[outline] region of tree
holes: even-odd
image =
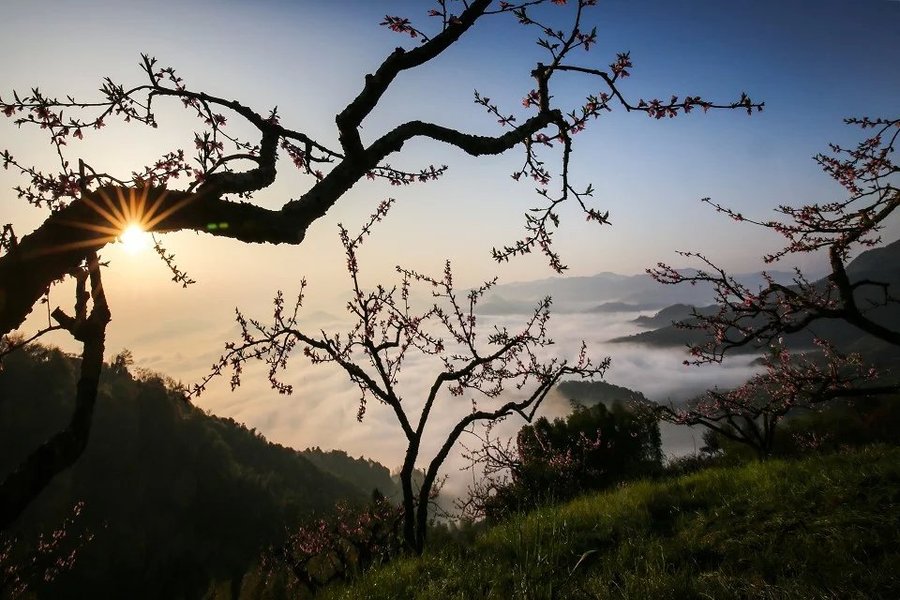
[[[0,482],[0,531],[5,530],[47,485],[55,475],[75,462],[85,449],[89,436],[103,362],[106,329],[110,316],[101,280],[99,259],[95,253],[90,253],[85,264],[71,273],[76,280],[75,318],[56,308],[51,315],[59,323],[44,330],[64,329],[83,345],[80,375],[77,385],[75,407],[69,424],[29,455],[23,463]],[[0,344],[0,358],[31,340],[24,340],[18,343],[4,338]],[[89,299],[92,304],[88,313]]]
[[[84,505],[81,501],[72,506],[71,515],[66,517],[54,530],[39,534],[35,543],[31,546],[18,539],[10,539],[4,534],[0,534],[0,598],[5,600],[20,598],[37,586],[45,585],[53,581],[62,573],[71,570],[74,565],[80,550],[93,539],[93,534],[79,522]]]
[[[383,179],[397,185],[438,179],[447,166],[428,165],[417,171],[400,171],[385,161],[414,139],[425,138],[453,146],[473,156],[498,155],[520,145],[525,150],[524,166],[513,175],[537,181],[543,204],[526,213],[525,234],[519,241],[493,250],[496,261],[539,250],[557,272],[566,268],[552,246],[552,235],[559,223],[559,208],[566,202],[577,202],[588,219],[606,224],[608,215],[589,205],[590,185],[578,192],[569,177],[572,136],[614,105],[659,119],[711,108],[762,110],[745,94],[732,103],[716,104],[696,96],[630,101],[619,87],[633,67],[628,52],[618,54],[606,71],[576,63],[574,52],[593,48],[597,30],[583,26],[584,13],[597,0],[577,0],[569,5],[572,25],[562,30],[543,23],[543,10],[560,10],[566,0],[532,0],[516,2],[436,0],[430,25],[421,27],[402,17],[386,16],[381,25],[410,38],[410,48],[398,47],[365,79],[360,92],[336,116],[338,146],[322,144],[302,130],[282,123],[276,109],[261,112],[241,102],[190,87],[177,73],[147,54],[140,57],[144,83],[128,85],[104,79],[99,99],[55,98],[35,89],[0,99],[0,110],[19,126],[45,129],[59,160],[59,171],[50,174],[17,160],[7,149],[0,152],[3,167],[20,173],[26,182],[15,189],[20,198],[51,213],[33,232],[19,239],[10,224],[3,228],[0,241],[0,336],[17,329],[52,285],[81,266],[134,222],[153,233],[187,230],[228,237],[248,243],[301,244],[310,225],[325,214],[352,186],[365,179]],[[548,59],[530,70],[536,86],[525,94],[522,116],[503,112],[489,98],[476,93],[475,100],[506,129],[494,136],[475,135],[453,127],[416,120],[404,121],[364,143],[359,130],[402,72],[421,67],[450,49],[481,19],[498,15],[511,17],[536,32]],[[77,143],[115,119],[155,128],[159,126],[154,106],[169,101],[183,104],[203,125],[196,135],[194,163],[181,148],[123,178],[70,156]],[[273,210],[253,202],[254,195],[273,183],[286,160],[310,177],[309,189]],[[566,74],[595,77],[604,89],[567,112],[555,104],[554,83]],[[551,177],[542,152],[561,147],[558,192],[549,192]],[[192,282],[157,240],[156,250],[182,286]],[[238,137],[233,121],[255,133],[252,141]]]
[[[389,561],[402,550],[403,541],[399,531],[402,513],[396,506],[375,490],[371,502],[364,508],[353,508],[339,504],[336,514],[328,518],[321,518],[298,528],[284,544],[270,549],[263,555],[262,570],[270,575],[286,568],[293,576],[293,583],[301,585],[312,593],[336,580],[346,580],[375,565]]]
[[[795,254],[825,251],[831,271],[823,282],[810,281],[798,268],[792,286],[782,285],[766,275],[767,285],[758,291],[751,291],[701,253],[685,252],[681,255],[698,259],[705,267],[688,275],[662,263],[647,272],[663,284],[709,282],[714,288],[719,309],[711,312],[693,311],[693,320],[678,325],[705,333],[703,341],[690,347],[691,357],[685,364],[720,363],[727,352],[744,347],[767,347],[770,355],[764,359],[765,371],[733,391],[713,391],[684,410],[660,407],[662,418],[678,423],[704,425],[727,437],[750,445],[763,457],[771,453],[776,423],[793,408],[814,408],[834,398],[890,393],[900,389],[900,384],[870,385],[876,370],[863,367],[861,355],[839,353],[827,339],[813,338],[822,351],[821,356],[792,359],[783,339],[800,332],[810,331],[827,322],[843,322],[895,348],[900,345],[900,332],[886,324],[885,310],[897,308],[898,298],[889,281],[850,277],[846,266],[855,248],[876,246],[881,240],[879,233],[900,203],[896,177],[900,169],[892,160],[900,128],[900,119],[850,119],[845,122],[863,129],[875,129],[875,134],[849,149],[832,144],[833,155],[818,154],[814,160],[850,193],[845,200],[797,207],[782,205],[778,210],[787,220],[756,221],[710,200],[703,200],[733,219],[774,230],[786,239],[787,244],[780,250],[763,258],[769,264]],[[888,275],[892,265],[881,265],[882,274]]]
[[[515,438],[504,442],[493,437],[490,423],[483,436],[476,436],[480,444],[466,453],[472,468],[484,472],[470,487],[468,497],[458,504],[464,515],[472,518],[499,519],[517,510],[530,509],[551,501],[565,500],[585,491],[602,489],[624,480],[651,474],[662,466],[661,442],[657,416],[643,405],[627,406],[617,402],[610,409],[601,403],[589,407],[573,403],[573,412],[566,417],[550,421],[544,417],[522,427]]]
[[[716,389],[710,390],[681,410],[661,404],[657,410],[663,420],[683,425],[701,425],[716,433],[753,449],[759,459],[768,458],[772,453],[776,440],[776,429],[781,420],[793,410],[818,410],[835,398],[861,396],[896,391],[894,386],[870,386],[863,385],[877,376],[876,370],[865,366],[859,354],[843,355],[823,340],[817,340],[824,357],[804,355],[795,356],[779,344],[770,346],[769,353],[763,357],[764,371],[734,389],[723,391]]]
[[[307,332],[301,323],[300,313],[305,293],[305,281],[292,309],[288,310],[281,292],[274,299],[274,320],[270,326],[237,313],[241,341],[229,343],[210,375],[192,389],[194,396],[203,392],[211,379],[230,369],[232,390],[240,384],[243,367],[250,360],[263,360],[269,367],[268,375],[272,388],[289,395],[293,388],[279,379],[298,343],[313,365],[333,364],[342,369],[361,392],[357,418],[363,420],[371,398],[390,408],[408,443],[399,475],[403,497],[403,536],[408,549],[421,553],[426,541],[429,505],[439,480],[440,467],[461,435],[477,422],[493,422],[515,414],[530,422],[551,388],[566,374],[587,378],[604,374],[610,359],[594,363],[588,356],[585,344],[574,361],[539,356],[553,342],[547,335],[551,298],[545,298],[518,332],[495,326],[486,336],[479,330],[476,309],[478,301],[494,284],[496,279],[471,290],[461,299],[454,287],[451,265],[448,261],[440,278],[397,267],[401,280],[399,286],[365,290],[360,283],[357,251],[374,224],[385,216],[392,202],[384,202],[355,238],[341,226],[340,234],[346,253],[352,293],[347,309],[355,321],[346,333]],[[439,449],[428,461],[418,490],[413,481],[426,429],[437,401],[470,395],[471,409],[442,434]],[[402,398],[400,376],[404,363],[412,356],[430,359],[437,372],[427,389],[417,391],[413,400]],[[419,284],[430,290],[434,303],[419,310],[414,307],[413,288]]]
[[[392,168],[383,161],[418,136],[452,145],[473,156],[498,154],[522,145],[527,159],[520,173],[545,184],[552,178],[538,154],[541,147],[563,146],[559,197],[540,192],[548,204],[526,221],[527,235],[519,242],[494,252],[498,261],[539,248],[557,269],[564,268],[551,246],[552,229],[558,223],[557,207],[571,198],[581,204],[588,218],[605,223],[606,216],[584,204],[589,193],[577,193],[568,180],[568,160],[572,147],[571,136],[615,104],[657,118],[672,117],[696,108],[740,108],[749,111],[763,108],[744,94],[738,101],[720,106],[693,95],[682,99],[629,101],[618,87],[633,65],[627,52],[618,55],[608,72],[569,63],[575,50],[592,48],[597,33],[582,26],[583,12],[597,0],[577,0],[570,30],[557,31],[539,22],[533,12],[544,0],[513,3],[473,0],[457,16],[451,12],[452,1],[440,0],[430,14],[438,19],[437,33],[428,34],[404,18],[387,16],[381,24],[413,38],[414,48],[396,48],[372,74],[366,76],[361,92],[335,116],[340,148],[329,148],[301,132],[281,123],[275,108],[264,115],[243,104],[190,88],[172,67],[164,67],[145,54],[140,65],[147,82],[129,87],[104,79],[101,98],[95,101],[58,100],[35,89],[25,96],[14,92],[12,102],[0,101],[0,109],[18,125],[45,128],[61,160],[59,173],[47,174],[20,163],[5,149],[2,154],[3,167],[18,170],[30,183],[16,189],[22,199],[54,211],[35,231],[18,241],[11,227],[4,229],[4,255],[0,260],[0,295],[5,299],[0,314],[0,334],[18,327],[48,286],[115,239],[132,220],[153,232],[191,230],[253,243],[301,244],[307,229],[361,179],[384,178],[397,185],[438,178],[447,167],[429,166],[418,172],[404,172]],[[492,138],[422,121],[404,121],[365,146],[358,130],[401,72],[421,67],[452,47],[479,19],[498,14],[511,14],[523,25],[537,29],[550,62],[537,64],[531,73],[537,85],[522,102],[532,115],[522,119],[505,114],[484,95],[475,99],[508,130]],[[196,115],[207,130],[196,135],[196,168],[182,150],[171,152],[124,180],[79,161],[77,169],[67,158],[67,148],[115,118],[157,128],[154,103],[175,99]],[[279,152],[313,180],[308,191],[274,211],[248,201],[275,180],[279,165]],[[566,72],[597,77],[607,90],[568,113],[553,105],[552,82]],[[232,136],[227,123],[236,116],[259,135],[253,143]],[[183,177],[192,180],[181,190],[167,188]]]

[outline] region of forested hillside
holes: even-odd
[[[35,544],[38,533],[55,530],[79,501],[85,504],[70,536],[86,532],[94,538],[82,545],[72,571],[60,574],[53,583],[35,588],[46,598],[156,598],[199,597],[213,581],[238,581],[266,546],[283,540],[287,530],[309,516],[330,512],[339,501],[364,502],[376,486],[389,495],[391,482],[387,468],[371,461],[351,458],[342,452],[297,451],[267,442],[262,435],[230,419],[217,418],[184,401],[171,382],[150,374],[132,375],[125,364],[105,368],[88,448],[74,467],[60,474],[17,523],[15,548],[23,553]],[[55,349],[33,346],[6,357],[0,376],[0,476],[4,476],[53,433],[65,427],[73,405],[77,360]]]
[[[569,380],[560,383],[557,387],[560,393],[572,403],[588,407],[602,403],[608,408],[617,403],[628,405],[632,403],[643,403],[647,401],[642,393],[635,391],[603,381],[591,381]]]

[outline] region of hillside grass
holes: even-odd
[[[351,585],[326,590],[320,597],[335,599],[419,599],[740,598],[900,598],[900,448],[877,446],[851,452],[791,461],[776,460],[730,468],[714,468],[679,478],[654,482],[639,482],[524,515],[488,530],[467,547],[448,547],[426,553],[423,557],[399,560],[372,571]]]

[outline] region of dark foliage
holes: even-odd
[[[833,452],[874,444],[900,444],[900,398],[896,395],[882,395],[847,399],[839,398],[813,410],[797,411],[787,416],[783,424],[775,432],[772,455],[778,457],[790,457],[813,453]],[[734,463],[749,459],[752,455],[745,446],[713,431],[708,431],[704,437],[710,460]]]
[[[286,542],[270,549],[263,555],[262,570],[271,576],[279,571],[288,571],[292,576],[288,589],[293,593],[300,593],[301,588],[313,593],[335,580],[349,580],[373,566],[385,563],[401,553],[405,546],[401,530],[403,518],[402,508],[376,491],[368,505],[362,508],[355,508],[341,503],[334,515],[309,522],[299,527]]]
[[[258,433],[230,419],[215,418],[184,401],[169,382],[155,375],[132,376],[124,359],[104,369],[90,441],[79,463],[55,479],[10,532],[24,545],[62,522],[77,502],[85,502],[80,522],[95,536],[83,549],[72,570],[35,589],[42,596],[60,598],[104,597],[111,598],[190,598],[202,596],[212,581],[234,581],[236,586],[264,547],[285,540],[287,529],[316,514],[330,513],[340,499],[363,504],[371,489],[362,489],[317,468],[299,452],[269,443]],[[0,476],[15,468],[30,450],[64,425],[74,400],[70,392],[77,376],[77,361],[59,351],[33,345],[6,357],[0,377]],[[339,471],[339,456],[332,457],[332,470]]]
[[[588,381],[568,380],[560,383],[557,387],[558,391],[573,403],[587,407],[600,403],[604,404],[607,408],[611,408],[617,403],[626,405],[633,404],[642,405],[647,402],[646,398],[639,392],[603,381]]]
[[[658,422],[652,414],[615,403],[610,409],[601,403],[588,407],[577,405],[567,418],[550,421],[543,417],[519,430],[514,449],[492,441],[488,435],[483,447],[471,453],[472,460],[485,468],[486,480],[474,487],[465,508],[471,513],[495,520],[514,512],[531,509],[544,504],[566,500],[586,491],[606,488],[626,480],[657,473],[661,468],[662,454]]]

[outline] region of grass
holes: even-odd
[[[900,598],[900,448],[879,446],[852,452],[794,461],[773,461],[730,468],[715,468],[672,480],[634,483],[609,492],[582,497],[561,506],[542,509],[511,520],[489,530],[467,547],[448,547],[426,553],[423,557],[399,560],[370,572],[353,584],[327,590],[321,596],[330,599],[445,599],[756,598]]]

